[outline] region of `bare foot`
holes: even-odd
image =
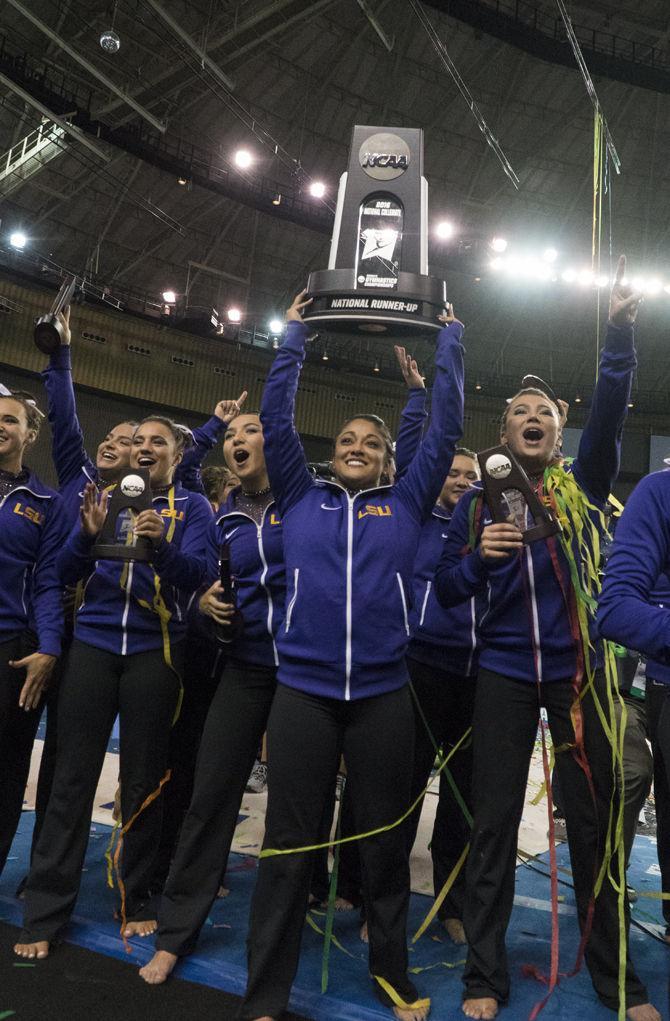
[[[626,1017],[632,1021],[661,1021],[661,1015],[657,1009],[650,1003],[646,1003],[641,1005],[631,1007],[626,1010]]]
[[[363,943],[369,943],[368,929],[368,925],[366,920],[362,925],[359,932],[359,937]]]
[[[175,966],[178,960],[177,955],[164,951],[158,950],[154,955],[152,959],[143,967],[139,971],[140,976],[149,984],[162,984],[168,978]]]
[[[230,890],[222,885],[221,885],[217,892],[217,898],[222,899],[228,896],[230,892]]]
[[[428,1005],[424,1007],[413,1007],[407,1008],[393,1007],[393,1015],[401,1021],[423,1021],[428,1016],[430,1008]]]
[[[146,937],[156,932],[158,927],[155,919],[149,920],[127,922],[126,926],[123,932],[123,937],[128,938],[135,936]]]
[[[334,904],[334,910],[339,911],[346,911],[353,910],[354,904],[347,899],[342,897],[336,897]]]
[[[462,920],[455,918],[448,918],[444,920],[444,927],[451,940],[456,944],[461,945],[467,944],[467,941]]]
[[[24,944],[18,943],[14,946],[14,951],[19,957],[34,959],[42,959],[48,957],[50,948],[48,941],[36,941],[36,942]]]
[[[462,1004],[463,1013],[469,1017],[483,1021],[491,1021],[498,1015],[498,1003],[493,997],[478,997],[465,999]]]

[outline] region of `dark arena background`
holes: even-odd
[[[80,422],[90,452],[114,423],[160,411],[194,428],[208,420],[218,402],[248,391],[247,409],[258,410],[265,380],[285,331],[284,313],[312,273],[328,267],[340,177],[346,169],[355,125],[422,128],[428,196],[427,251],[430,276],[446,281],[448,299],[466,327],[464,444],[475,452],[498,444],[500,413],[527,373],[537,374],[569,405],[563,451],[574,456],[591,404],[617,258],[625,252],[629,284],[643,295],[636,330],[638,356],[614,495],[625,503],[639,481],[670,458],[670,9],[664,0],[572,0],[415,0],[2,0],[0,23],[0,384],[29,392],[46,408],[41,373],[48,360],[33,344],[33,320],[48,311],[66,274],[78,277],[71,313],[73,371]],[[196,952],[159,991],[140,982],[135,969],[149,959],[151,939],[122,944],[104,869],[118,761],[118,734],[110,744],[96,804],[81,895],[65,945],[43,962],[17,963],[11,950],[22,914],[15,890],[27,867],[41,729],[19,830],[0,883],[0,1020],[174,1021],[185,1018],[232,1018],[244,989],[248,907],[262,833],[265,794],[245,794],[228,875],[229,896],[216,902]],[[296,423],[310,461],[326,462],[338,427],[359,411],[381,416],[395,437],[406,396],[390,333],[329,331],[325,323],[310,344],[297,395]],[[515,991],[502,1019],[524,1021],[547,990],[522,968],[548,973],[552,942],[546,799],[537,743],[522,826],[516,900],[508,944]],[[311,913],[291,1006],[297,1019],[361,1021],[392,1016],[372,996],[357,912],[335,916],[335,942],[324,956],[325,911]],[[668,1019],[668,946],[664,943],[652,793],[643,814],[627,881],[638,892],[630,937],[636,963],[663,1018]],[[437,1021],[460,1018],[460,979],[466,954],[435,927],[409,946]],[[616,1016],[597,1001],[585,970],[562,980],[541,1016],[576,1021]],[[571,972],[579,941],[567,846],[559,843],[560,971]],[[424,818],[412,861],[411,937],[431,906],[430,828]],[[435,338],[408,334],[401,339],[431,386]],[[47,426],[28,460],[47,484],[56,485]],[[220,442],[206,463],[224,464]]]

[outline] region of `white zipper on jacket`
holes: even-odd
[[[276,505],[274,499],[265,507],[259,524],[249,515],[237,510],[233,510],[217,519],[217,525],[225,518],[237,515],[246,518],[252,522],[256,528],[258,549],[263,569],[259,581],[266,595],[268,606],[268,611],[266,625],[272,643],[274,664],[278,666],[279,662],[276,644],[272,629],[274,613],[273,599],[266,583],[267,574],[269,569],[263,545],[262,530],[266,515],[269,508]]]
[[[427,583],[424,598],[422,603],[422,607],[419,622],[419,627],[423,626],[427,605],[428,600],[430,593],[432,585],[432,581],[430,579]]]
[[[294,607],[298,594],[299,572],[299,568],[294,568],[294,589],[292,597],[288,605],[287,609],[285,627],[285,632],[288,633],[290,626]]]
[[[352,602],[353,548],[353,511],[355,498],[347,492],[348,506],[347,535],[346,599],[346,633],[345,656],[345,700],[350,700],[350,690],[352,659]]]
[[[18,492],[27,492],[36,498],[48,500],[52,499],[51,494],[42,493],[38,493],[24,485],[19,485],[7,493],[0,501],[0,508],[2,508],[8,498]]]
[[[409,638],[410,635],[410,630],[408,617],[407,604],[402,579],[400,573],[396,571],[396,576],[400,592],[402,603],[405,629]]]
[[[353,509],[356,498],[362,495],[392,488],[391,486],[380,486],[358,491],[352,496],[346,488],[339,483],[329,480],[322,480],[323,487],[332,486],[340,490],[346,495],[348,502],[347,537],[346,597],[346,630],[345,653],[345,702],[351,699],[350,688],[352,661],[352,584],[353,562]]]
[[[527,545],[525,550],[528,572],[531,603],[531,610],[534,646],[537,653],[537,663],[536,665],[538,681],[541,683],[543,679],[542,658],[538,612],[534,574],[534,567],[531,552],[531,546]]]
[[[122,643],[121,654],[126,656],[128,637],[127,628],[130,604],[130,600],[133,575],[134,562],[130,560],[125,590],[126,595],[124,611],[122,617]]]
[[[473,662],[476,646],[476,615],[475,598],[474,596],[470,599],[471,621],[471,629],[470,634],[471,644],[469,656],[466,669],[466,676],[470,676],[472,669]]]

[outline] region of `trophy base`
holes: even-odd
[[[91,556],[94,560],[102,559],[119,560],[117,561],[130,562],[136,561],[143,562],[150,562],[152,554],[152,547],[150,543],[144,545],[129,546],[113,544],[97,543],[92,547]]]
[[[334,332],[351,332],[394,336],[432,334],[443,328],[437,317],[446,311],[446,283],[438,278],[423,275],[399,272],[396,290],[356,286],[355,269],[331,269],[311,273],[308,282],[308,292],[313,301],[303,313],[304,321]]]
[[[36,319],[34,327],[34,341],[39,350],[45,354],[52,355],[61,345],[64,331],[60,322],[56,316],[51,314],[47,314]]]

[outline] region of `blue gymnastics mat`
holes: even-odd
[[[390,1014],[375,1000],[368,972],[366,947],[358,939],[358,912],[345,912],[335,916],[335,934],[344,949],[331,946],[328,992],[321,995],[323,938],[306,922],[301,960],[290,1008],[317,1021],[388,1021]],[[230,896],[216,902],[201,936],[196,953],[179,964],[175,974],[182,978],[240,995],[245,985],[245,943],[249,903],[257,865],[255,858],[231,854],[227,878]],[[522,965],[529,964],[547,974],[549,968],[551,933],[547,855],[518,868],[515,906],[508,935],[508,950],[513,990],[509,1004],[500,1012],[501,1021],[525,1021],[546,990],[540,982],[523,976]],[[127,954],[112,915],[117,902],[113,891],[107,888],[104,853],[111,831],[106,827],[93,825],[76,913],[65,939],[74,944],[141,965],[152,956],[152,940],[132,939],[132,956]],[[410,950],[410,965],[417,970],[415,981],[421,993],[432,998],[431,1018],[441,1021],[463,1021],[460,1006],[464,948],[454,946],[436,922]],[[631,927],[631,950],[637,969],[648,986],[652,1000],[665,1019],[670,1019],[668,995],[670,948],[656,938],[663,930],[659,899],[640,897],[631,912],[643,929]],[[540,1016],[548,1021],[611,1021],[616,1016],[598,1002],[584,967],[577,976],[562,981]],[[11,924],[21,923],[21,904],[13,895],[26,867],[34,814],[25,811],[7,865],[0,880],[0,917]],[[660,890],[655,841],[646,836],[637,836],[628,881],[642,894]],[[569,885],[560,885],[560,954],[562,971],[571,971],[579,942],[573,893]],[[415,932],[432,904],[431,898],[413,893],[410,914],[410,935]],[[558,848],[559,866],[570,870],[566,845]],[[313,923],[323,930],[325,914],[311,913]],[[561,872],[559,877],[569,883],[569,871]]]

